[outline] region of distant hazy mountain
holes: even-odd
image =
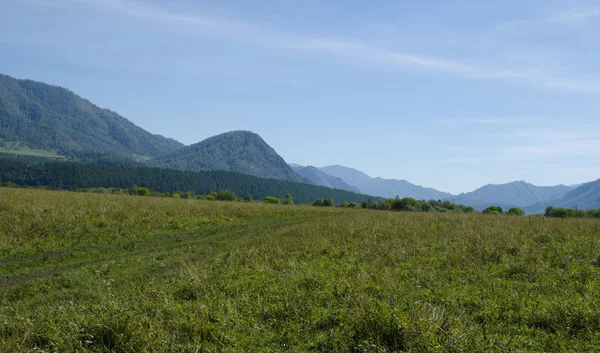
[[[348,184],[357,188],[362,192],[366,194],[377,196],[390,198],[398,196],[403,197],[412,197],[416,199],[422,199],[426,200],[435,199],[451,199],[453,195],[431,188],[427,188],[413,184],[405,180],[388,179],[380,178],[372,178],[363,172],[355,169],[337,165],[323,167],[318,169],[329,175],[335,176],[340,178]]]
[[[360,185],[373,179],[365,173],[355,169],[338,165],[334,165],[330,166],[317,168],[328,175],[340,178],[348,184],[352,186],[358,187],[360,189],[359,185]]]
[[[232,171],[260,177],[301,182],[306,181],[298,174],[257,134],[247,131],[233,131],[211,137],[198,143],[185,147],[174,152],[147,162],[148,166],[152,166],[182,170],[197,171],[213,170]]]
[[[391,198],[396,196],[403,197],[410,197],[421,200],[430,200],[434,199],[449,200],[454,196],[450,193],[442,192],[432,188],[428,188],[413,184],[405,180],[387,179],[377,177],[361,184],[359,188],[362,192],[367,194]]]
[[[584,210],[595,209],[600,209],[600,179],[596,180],[596,181],[585,183],[570,191],[561,197],[553,200],[548,200],[534,204],[525,208],[526,212],[531,213],[543,213],[547,206],[571,208],[577,207]]]
[[[455,202],[461,204],[468,205],[480,210],[493,205],[505,208],[514,207],[525,207],[539,202],[543,202],[560,198],[573,189],[572,187],[563,185],[553,186],[538,186],[527,183],[523,181],[516,181],[508,183],[496,185],[490,184],[484,186],[471,192],[458,195],[454,198]]]
[[[92,152],[92,153],[134,157],[155,157],[169,153],[184,146],[175,140],[152,134],[139,127],[112,111],[100,108],[64,88],[28,80],[19,80],[0,74],[0,147],[8,144],[51,151],[67,155]]]
[[[317,168],[312,166],[305,167],[300,165],[294,164],[290,164],[294,171],[306,178],[316,185],[324,186],[337,189],[346,190],[358,193],[360,193],[359,189],[346,183],[340,178],[328,175]]]

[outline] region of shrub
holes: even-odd
[[[482,211],[485,214],[503,214],[503,210],[501,207],[497,206],[491,206]]]
[[[236,193],[232,191],[228,190],[224,190],[216,193],[216,195],[215,199],[221,201],[237,201],[238,199],[238,197]]]
[[[84,193],[88,193],[91,191],[87,188],[78,188],[74,191],[77,192]]]
[[[283,201],[283,204],[288,205],[293,205],[294,203],[294,201],[292,196],[289,192],[285,197]]]
[[[150,196],[150,194],[151,194],[149,189],[144,187],[139,187],[138,189],[137,187],[136,194],[139,196]]]
[[[514,208],[510,208],[507,212],[508,216],[509,215],[523,216],[525,214],[524,210],[523,210],[519,208],[513,207]]]
[[[185,192],[181,194],[180,193],[181,198],[186,199],[190,199],[194,198],[194,192],[192,191],[187,191]]]
[[[281,204],[281,200],[278,198],[271,196],[265,196],[264,200],[262,200],[266,203],[275,204]]]

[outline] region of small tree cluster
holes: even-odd
[[[330,198],[324,199],[318,198],[313,204],[313,206],[324,207],[333,207],[334,205],[334,201]]]
[[[482,213],[487,214],[503,214],[504,212],[502,208],[503,207],[495,206],[490,206],[482,211]]]
[[[525,213],[525,211],[519,208],[515,207],[513,207],[508,210],[506,214],[508,215],[523,216]]]
[[[398,197],[394,199],[387,199],[383,201],[374,203],[370,200],[363,201],[360,205],[361,208],[369,209],[402,211],[419,212],[447,212],[470,213],[475,211],[472,207],[456,204],[449,201],[435,200],[426,201],[422,200],[418,200],[409,197],[403,198]]]
[[[281,200],[279,198],[272,196],[265,196],[264,200],[263,201],[264,203],[275,204],[281,204]]]
[[[544,215],[547,217],[563,218],[572,217],[587,217],[585,216],[596,218],[600,218],[599,214],[600,210],[591,210],[587,211],[581,210],[576,210],[568,208],[556,208],[552,206],[548,206],[545,211]]]

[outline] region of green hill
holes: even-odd
[[[257,134],[247,131],[233,131],[211,137],[198,143],[183,148],[166,155],[147,162],[148,166],[167,168],[189,171],[204,171],[211,170],[232,171],[264,178],[268,178],[300,182],[308,182],[298,174]]]
[[[13,152],[35,150],[51,151],[64,155],[75,155],[89,152],[131,157],[142,159],[152,158],[171,152],[184,146],[175,140],[152,134],[139,127],[116,113],[96,106],[90,102],[63,88],[29,80],[18,80],[5,75],[0,75],[0,149]]]

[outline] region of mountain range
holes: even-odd
[[[525,211],[530,214],[539,213],[543,213],[546,207],[550,205],[554,207],[577,208],[585,210],[592,209],[600,209],[600,178],[598,180],[582,184],[579,186],[573,189],[561,197],[550,201],[536,203],[529,206],[525,207]]]
[[[387,198],[400,197],[410,197],[427,200],[449,200],[481,209],[493,205],[505,208],[520,207],[531,213],[543,212],[546,206],[551,205],[558,207],[600,208],[600,180],[575,186],[538,186],[519,181],[498,185],[486,185],[474,191],[457,195],[417,185],[405,180],[374,178],[359,170],[338,165],[321,167],[290,165],[258,135],[249,131],[233,131],[211,137],[193,145],[187,146],[173,139],[150,133],[114,112],[97,106],[65,88],[29,80],[21,80],[0,74],[0,152],[20,153],[24,149],[41,150],[65,156],[80,156],[88,154],[110,155],[111,161],[133,159],[146,166],[194,172],[215,170],[236,172],[254,176],[310,184]]]
[[[359,170],[338,165],[334,165],[318,168],[314,168],[329,176],[339,178],[345,183],[359,190],[363,193],[380,197],[391,198],[398,197],[411,197],[416,199],[425,200],[439,199],[446,200],[452,199],[453,195],[432,188],[428,188],[413,184],[405,180],[387,179],[378,177],[374,178]],[[315,183],[317,182],[308,175],[305,175]]]
[[[527,183],[523,181],[517,181],[509,183],[496,185],[489,184],[469,193],[463,193],[454,197],[456,203],[469,205],[477,209],[481,210],[491,206],[499,206],[507,209],[511,207],[525,207],[537,203],[542,203],[547,202],[561,198],[573,189],[572,187],[563,185],[551,186],[538,186]]]
[[[600,190],[586,185],[587,191],[583,193],[583,184],[578,187],[561,185],[553,186],[538,186],[522,181],[518,181],[497,185],[489,184],[470,192],[456,195],[413,184],[405,180],[386,179],[378,177],[374,178],[359,170],[338,165],[315,168],[326,174],[338,177],[348,184],[355,187],[361,192],[366,194],[384,197],[412,197],[416,199],[432,200],[451,200],[456,203],[471,206],[478,210],[482,210],[490,206],[499,206],[505,209],[513,207],[525,208],[529,213],[538,213],[544,210],[548,203],[560,205],[573,204],[574,200],[578,200],[580,204],[590,208],[600,208],[600,200],[594,199],[595,195],[600,195]],[[574,193],[567,197],[574,190],[581,194]],[[295,170],[300,166],[294,165]],[[306,175],[314,182],[310,175]]]

